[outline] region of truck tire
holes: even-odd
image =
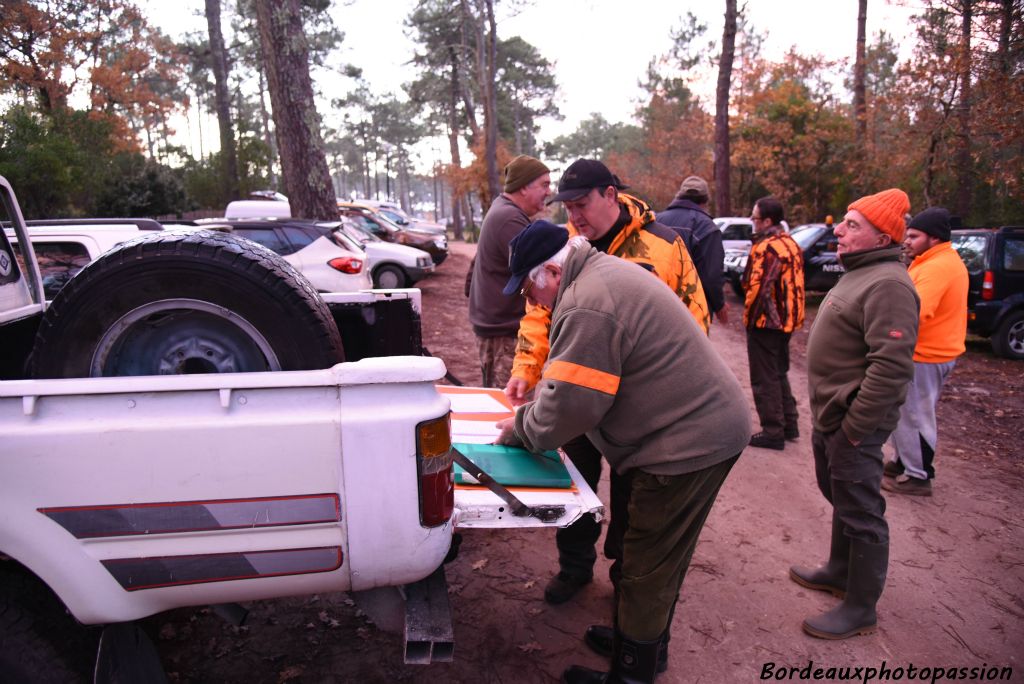
[[[994,353],[998,356],[1010,359],[1024,360],[1024,311],[1015,311],[1006,316],[993,335],[991,341]]]
[[[408,279],[405,273],[400,267],[390,264],[384,264],[377,267],[373,274],[374,287],[380,289],[394,289],[407,287]]]
[[[168,231],[133,239],[106,253],[77,274],[56,296],[39,326],[30,362],[31,378],[55,378],[321,369],[344,360],[341,337],[327,306],[304,277],[278,255],[250,241],[210,230],[190,233]]]
[[[90,681],[96,643],[94,632],[77,624],[60,603],[46,587],[25,573],[0,570],[0,682],[63,683]]]

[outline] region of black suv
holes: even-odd
[[[1013,359],[1024,359],[1024,227],[1003,227],[996,229],[966,229],[953,231],[951,242],[966,265],[970,280],[968,295],[968,329],[975,334],[990,338],[995,355]]]

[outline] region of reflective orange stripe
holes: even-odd
[[[620,377],[615,375],[574,363],[563,361],[552,361],[544,372],[542,377],[567,382],[612,395],[616,394],[620,381]]]

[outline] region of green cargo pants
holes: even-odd
[[[621,581],[617,612],[619,630],[630,639],[644,641],[659,639],[668,626],[669,614],[676,600],[703,526],[724,481],[738,458],[738,456],[699,471],[674,476],[654,475],[638,470],[633,472],[628,525],[624,538]]]

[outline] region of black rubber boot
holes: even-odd
[[[571,666],[563,672],[562,679],[563,684],[652,684],[657,674],[657,662],[664,639],[660,638],[650,641],[638,641],[630,639],[616,630],[614,634],[612,668],[610,672],[602,672],[579,666]]]
[[[585,631],[584,642],[597,654],[609,658],[613,655],[614,641],[614,628],[603,625],[592,625]],[[658,674],[665,672],[668,666],[668,658],[669,626],[661,641],[656,668]]]
[[[850,549],[849,574],[846,597],[839,606],[821,615],[803,621],[803,630],[815,637],[835,640],[848,638],[855,635],[873,633],[877,627],[876,605],[881,595],[887,574],[888,556],[888,543],[876,544],[851,539]]]
[[[790,578],[800,585],[811,589],[829,592],[839,598],[844,598],[846,590],[850,553],[850,541],[843,531],[843,524],[837,515],[833,513],[829,560],[824,566],[814,569],[798,566],[790,566]]]
[[[586,585],[592,582],[592,577],[580,577],[572,575],[561,570],[557,575],[550,580],[546,586],[544,592],[544,598],[547,603],[554,605],[558,605],[566,602],[574,596]]]

